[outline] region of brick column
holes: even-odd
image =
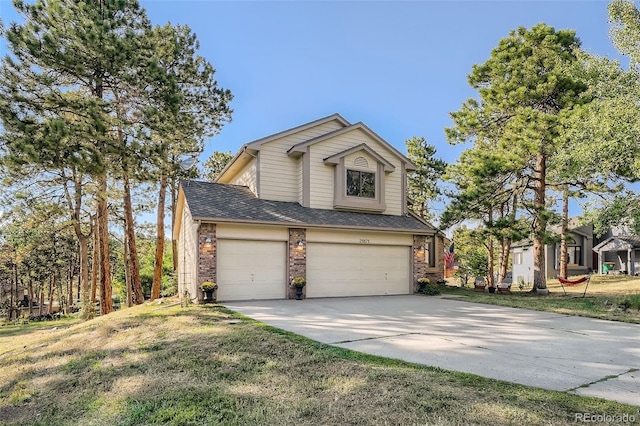
[[[289,228],[289,253],[288,276],[288,285],[296,276],[303,276],[306,280],[306,248],[307,244],[306,239],[306,229],[300,228]],[[296,299],[296,289],[289,286],[287,294],[289,299]],[[306,297],[306,285],[303,289],[303,298]],[[302,245],[297,244],[301,241]]]
[[[206,281],[216,282],[217,252],[216,225],[214,224],[201,224],[199,228],[198,245],[198,270],[197,289],[198,299],[201,303],[203,299],[203,294],[199,286]],[[207,238],[210,238],[211,242],[207,243]]]
[[[445,249],[448,249],[448,246],[445,246],[444,237],[440,235],[436,235],[434,238],[435,255],[436,263],[435,261],[436,268],[436,272],[435,279],[444,279],[445,262],[444,257],[444,253]]]

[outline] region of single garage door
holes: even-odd
[[[410,290],[410,247],[317,243],[307,243],[307,297],[330,297],[376,295],[409,294]]]
[[[278,299],[285,298],[286,284],[286,243],[270,241],[228,240],[220,239],[217,244],[217,282],[219,286],[217,293],[218,300]]]

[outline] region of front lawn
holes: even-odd
[[[638,408],[607,401],[544,390],[362,354],[321,344],[265,325],[233,313],[220,306],[193,306],[187,307],[146,304],[87,322],[61,328],[52,323],[26,328],[20,334],[8,332],[0,337],[0,425],[149,425],[153,424],[192,425],[551,425],[574,423],[576,413],[638,416]]]
[[[551,312],[632,323],[640,323],[640,278],[623,275],[593,275],[585,297],[581,298],[585,288],[584,284],[564,288],[569,295],[565,296],[561,286],[557,280],[548,280],[547,285],[550,293],[546,296],[539,296],[529,293],[530,287],[519,288],[517,283],[512,284],[512,293],[507,295],[475,292],[472,284],[467,287],[448,286],[440,288],[442,294],[460,300]],[[448,279],[452,283],[458,280]]]

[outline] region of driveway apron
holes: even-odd
[[[640,406],[640,325],[630,324],[465,302],[437,297],[413,296],[379,296],[367,297],[255,301],[224,303],[228,308],[272,326],[298,334],[320,342],[365,353],[468,373],[546,389],[564,391],[586,396],[595,396],[628,404]]]

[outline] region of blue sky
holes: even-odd
[[[422,136],[437,147],[437,156],[453,163],[465,146],[450,147],[446,142],[443,129],[452,124],[448,113],[457,110],[465,99],[476,95],[465,79],[473,64],[484,62],[500,39],[519,26],[530,27],[540,22],[562,29],[575,29],[586,51],[612,57],[617,55],[610,41],[606,1],[330,1],[314,2],[290,1],[213,1],[141,0],[153,24],[187,24],[196,33],[201,44],[200,53],[216,67],[218,83],[233,92],[233,120],[208,142],[202,157],[203,162],[214,150],[235,152],[242,144],[337,112],[351,122],[362,121],[402,152],[406,152],[404,141],[413,136]],[[6,24],[16,17],[10,0],[0,0],[0,15]]]
[[[607,2],[496,1],[344,2],[266,2],[170,1],[148,0],[142,3],[154,23],[181,23],[189,25],[196,33],[201,43],[201,54],[216,66],[219,84],[235,93],[233,121],[208,143],[203,159],[214,150],[235,151],[244,143],[337,112],[352,122],[362,121],[404,153],[404,140],[414,136],[423,136],[438,149],[437,155],[450,162],[455,161],[464,146],[452,147],[446,143],[443,129],[452,124],[448,113],[458,109],[464,100],[475,95],[465,79],[473,64],[484,62],[500,39],[519,26],[530,27],[542,21],[559,29],[575,29],[587,51],[604,55],[616,55],[608,36]]]

